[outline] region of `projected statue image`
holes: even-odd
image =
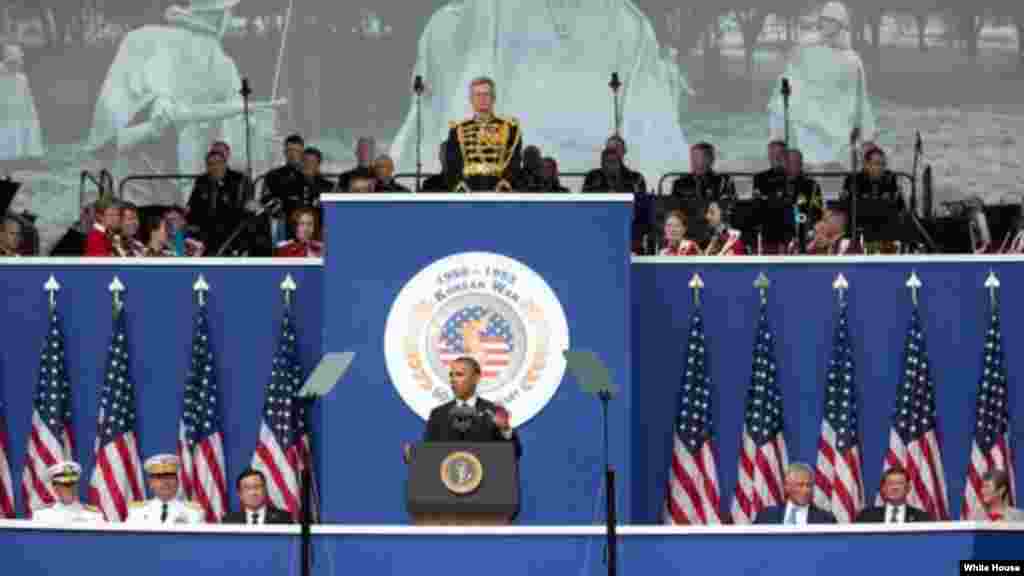
[[[473,114],[465,90],[473,78],[486,75],[496,80],[499,114],[517,119],[523,131],[522,143],[535,145],[569,171],[584,171],[600,164],[600,152],[614,128],[612,94],[608,84],[613,71],[621,77],[620,102],[622,134],[629,143],[631,167],[653,178],[667,171],[688,169],[688,146],[678,118],[681,100],[687,88],[676,66],[663,59],[650,21],[630,0],[467,0],[444,6],[433,15],[420,39],[414,73],[423,76],[427,89],[422,98],[423,160],[425,172],[441,170],[434,150],[448,135],[448,122],[461,120]],[[414,100],[394,141],[392,152],[402,173],[416,170],[416,105]]]
[[[863,64],[859,55],[851,49],[848,14],[844,5],[838,2],[830,2],[823,7],[819,17],[820,38],[815,43],[795,47],[789,56],[786,67],[776,86],[781,86],[781,78],[788,78],[792,89],[789,114],[790,146],[801,149],[806,163],[811,165],[848,164],[850,157],[849,141],[852,128],[859,127],[862,140],[873,140],[876,134],[875,116],[868,95]],[[768,107],[771,138],[782,139],[785,131],[783,99],[777,90]]]
[[[11,44],[3,46],[3,59],[0,63],[0,96],[3,102],[0,107],[3,111],[0,115],[0,160],[15,160],[41,157],[44,153],[40,124],[36,108],[27,77],[22,71],[24,55],[20,46]]]
[[[165,14],[168,25],[149,25],[132,31],[123,38],[105,80],[96,103],[89,143],[97,148],[114,143],[119,158],[144,143],[157,141],[173,133],[177,136],[177,171],[185,173],[202,173],[206,150],[213,140],[226,139],[240,149],[244,141],[243,104],[239,93],[241,82],[235,63],[223,50],[221,40],[232,21],[231,10],[241,0],[192,0],[187,7],[172,6]],[[262,135],[272,132],[273,108],[284,103],[280,100],[273,102],[250,102],[255,145],[263,143]],[[115,176],[124,177],[123,171],[115,169]]]

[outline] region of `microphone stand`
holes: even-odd
[[[617,548],[616,543],[617,539],[616,524],[617,524],[615,482],[615,469],[610,465],[609,452],[609,429],[608,404],[612,397],[610,391],[606,389],[597,393],[602,406],[603,434],[603,453],[605,473],[606,493],[606,563],[608,576],[615,576],[617,572]]]
[[[858,237],[858,222],[857,205],[859,193],[857,152],[856,143],[859,137],[859,128],[855,127],[851,132],[850,141],[851,166],[850,179],[851,184],[850,199],[850,224],[848,232],[852,241],[856,241]],[[866,251],[866,247],[861,245],[861,250]]]
[[[614,132],[616,136],[621,136],[621,122],[619,104],[619,90],[622,85],[617,72],[612,72],[611,79],[608,85],[611,89],[613,93]]]
[[[911,210],[916,216],[917,210],[917,197],[916,190],[919,159],[921,157],[923,148],[922,140],[919,131],[916,134],[914,155],[912,169]]]
[[[789,112],[791,89],[788,79],[783,76],[782,81],[781,93],[783,98],[783,103],[784,107],[783,111],[784,121],[784,140],[786,148],[788,149],[790,137]]]
[[[422,121],[421,102],[424,89],[423,79],[421,75],[417,75],[414,80],[414,84],[413,89],[416,95],[417,142],[416,171],[415,193],[419,193],[421,190],[422,166],[421,156],[422,152]]]
[[[250,187],[253,179],[252,165],[251,138],[249,98],[252,93],[248,78],[243,77],[241,81],[242,85],[240,92],[243,100],[243,110],[245,129],[246,174]]]

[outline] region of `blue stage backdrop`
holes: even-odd
[[[693,297],[687,285],[695,271],[700,273],[706,285],[703,295],[709,371],[717,392],[714,398],[718,467],[723,509],[731,507],[743,424],[744,398],[750,379],[759,298],[752,282],[763,271],[772,283],[769,292],[769,318],[775,332],[779,384],[783,392],[789,458],[815,464],[823,408],[825,375],[837,315],[832,282],[840,271],[849,281],[850,322],[860,400],[865,489],[869,502],[875,499],[887,445],[896,388],[901,382],[904,344],[913,303],[905,283],[914,268],[925,285],[920,291],[920,303],[937,395],[937,407],[950,505],[954,519],[959,513],[973,432],[975,397],[981,371],[983,338],[989,322],[989,295],[983,284],[991,268],[1001,280],[1004,349],[1008,370],[1012,418],[1024,418],[1024,396],[1016,392],[1018,362],[1014,356],[1024,341],[1024,303],[1016,296],[1024,285],[1024,272],[1019,263],[1004,260],[947,262],[912,259],[886,262],[796,259],[759,265],[751,262],[641,260],[633,265],[633,429],[633,521],[640,524],[661,522],[670,460],[673,429]],[[1021,425],[1011,423],[1014,446],[1021,445]]]
[[[615,381],[629,391],[629,268],[628,245],[632,207],[629,196],[554,197],[532,196],[467,197],[462,195],[364,196],[338,195],[326,201],[326,224],[332,244],[325,263],[324,352],[355,350],[356,357],[350,376],[324,403],[325,431],[321,446],[325,454],[325,477],[332,481],[324,487],[325,521],[351,523],[407,523],[405,469],[399,443],[422,439],[425,422],[404,403],[392,383],[385,361],[385,325],[391,308],[403,287],[425,266],[456,253],[489,252],[517,260],[543,278],[557,296],[567,319],[571,347],[594,350],[608,365]],[[521,462],[521,509],[519,524],[584,524],[592,522],[599,504],[602,469],[600,405],[582,392],[568,372],[549,404],[519,431],[525,449]],[[629,394],[625,393],[611,405],[611,462],[618,470],[620,491],[629,486]],[[621,518],[628,518],[628,498],[621,497]]]
[[[93,463],[92,449],[96,432],[97,404],[111,331],[111,297],[107,288],[116,273],[124,284],[131,370],[136,385],[140,450],[143,459],[158,452],[176,452],[177,427],[181,412],[184,381],[189,364],[194,306],[192,286],[200,272],[209,284],[210,335],[216,358],[222,398],[222,413],[231,508],[238,507],[233,480],[249,463],[257,440],[265,389],[279,332],[282,312],[280,284],[289,272],[299,287],[295,297],[300,356],[307,371],[319,360],[321,339],[322,275],[319,265],[205,265],[183,260],[180,265],[147,265],[71,264],[48,261],[3,265],[5,307],[0,312],[5,339],[0,351],[0,384],[6,402],[15,486],[20,486],[42,342],[48,326],[47,295],[42,289],[51,272],[62,286],[58,299],[66,340],[66,358],[74,399],[73,414],[77,445],[76,458],[83,466],[82,496],[84,500]],[[23,510],[19,489],[18,512]]]

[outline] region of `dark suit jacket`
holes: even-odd
[[[431,442],[514,442],[516,458],[521,457],[522,449],[518,435],[514,431],[511,439],[506,439],[486,411],[493,411],[498,407],[493,403],[479,397],[476,401],[476,408],[480,416],[474,422],[472,427],[466,433],[453,429],[450,423],[449,415],[455,404],[454,400],[435,408],[429,416],[424,436],[424,441]]]
[[[287,512],[272,506],[268,506],[264,520],[264,524],[272,525],[293,524],[292,516]],[[246,513],[241,510],[227,513],[222,521],[223,524],[248,524],[248,519]]]
[[[861,523],[885,523],[885,505],[882,506],[872,507],[864,509],[856,518],[856,522]],[[907,505],[905,512],[905,522],[928,522],[933,521],[931,517],[926,511]]]
[[[784,524],[786,506],[782,505],[765,509],[757,514],[754,524],[760,525],[777,524]],[[824,510],[811,505],[808,511],[807,520],[807,524],[833,524],[837,523],[835,518],[831,512]]]
[[[243,210],[249,186],[243,174],[233,171],[228,171],[223,180],[219,183],[208,177],[203,177],[196,180],[188,202],[189,216],[189,223],[199,228],[200,236],[206,247],[206,252],[211,255],[216,253],[244,218]]]

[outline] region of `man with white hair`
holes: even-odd
[[[784,487],[786,499],[784,505],[767,508],[759,512],[754,523],[759,525],[774,524],[798,525],[817,524],[836,524],[836,519],[831,512],[818,508],[812,503],[812,498],[814,483],[814,472],[806,463],[795,462],[790,464],[786,470]]]
[[[802,149],[806,163],[815,166],[844,164],[850,160],[850,136],[854,128],[859,128],[861,139],[872,140],[876,134],[876,122],[866,85],[866,76],[860,56],[850,46],[850,20],[845,6],[841,2],[830,1],[822,9],[818,19],[819,34],[814,43],[795,47],[789,55],[786,67],[777,84],[781,86],[783,79],[788,79],[791,86],[788,147]],[[768,107],[771,138],[782,139],[785,134],[784,100],[777,89]]]

